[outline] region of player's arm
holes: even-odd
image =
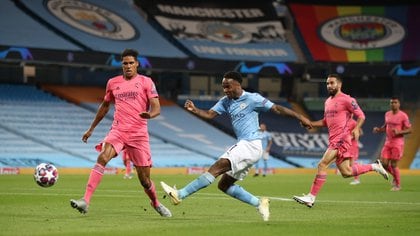
[[[160,116],[160,109],[161,111],[159,99],[158,97],[154,97],[149,99],[150,107],[150,109],[151,110],[140,113],[140,117],[146,119],[151,119],[157,117],[159,114]]]
[[[202,118],[207,119],[212,119],[218,115],[219,114],[212,110],[204,110],[197,108],[191,100],[186,100],[184,107],[189,111],[194,114]]]
[[[290,109],[280,105],[276,104],[275,104],[271,107],[271,111],[279,115],[286,115],[298,119],[304,127],[311,129],[313,126],[311,123],[311,121],[302,115]]]
[[[374,127],[373,129],[373,133],[379,133],[387,131],[386,130],[386,124],[382,125],[384,126],[378,127]]]
[[[92,135],[93,131],[95,128],[105,116],[108,112],[109,111],[111,102],[107,101],[103,101],[100,105],[99,107],[96,115],[88,130],[84,133],[82,137],[82,141],[86,143],[89,137]]]
[[[404,129],[397,131],[399,130],[394,131],[396,135],[403,135],[408,134],[412,132],[412,128],[410,127],[405,129]]]
[[[352,98],[347,104],[347,109],[351,112],[354,117],[357,117],[356,123],[355,127],[351,131],[352,136],[355,140],[359,140],[360,135],[360,131],[365,121],[365,115],[363,111],[357,103],[356,99]]]
[[[315,127],[322,127],[326,126],[324,120],[325,119],[320,119],[322,120],[312,121],[311,122],[312,126]]]
[[[355,128],[352,131],[352,136],[353,136],[355,140],[359,140],[360,135],[361,135],[360,133],[362,125],[364,124],[365,118],[364,116],[359,116],[361,117],[357,117],[359,118],[357,119]]]
[[[360,129],[359,132],[360,132],[360,136],[364,135],[364,133],[363,129]]]

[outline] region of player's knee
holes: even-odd
[[[348,170],[340,170],[341,176],[344,178],[348,178],[353,176],[352,171]]]
[[[148,189],[151,187],[151,183],[149,179],[140,179],[140,184],[141,184],[143,188]]]
[[[99,154],[99,155],[97,159],[97,162],[103,166],[107,166],[105,165],[109,162],[110,158],[109,158],[103,153]]]
[[[348,178],[353,176],[350,174],[351,175],[347,174],[342,174],[344,173],[341,174],[343,178]]]
[[[226,185],[222,183],[222,182],[221,180],[218,184],[218,189],[222,191],[222,192],[226,192],[227,190],[230,186],[226,186]]]
[[[326,170],[328,166],[328,165],[322,162],[319,162],[317,166],[318,169],[321,170]]]

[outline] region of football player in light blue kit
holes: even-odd
[[[256,171],[253,177],[257,177],[262,172],[263,177],[265,177],[267,173],[268,167],[269,151],[272,145],[273,141],[273,139],[271,133],[267,131],[267,129],[266,124],[262,123],[261,122],[259,131],[262,135],[262,141],[263,153],[259,161],[256,162],[255,167]],[[259,169],[259,163],[262,158],[263,162],[263,169],[261,172]]]
[[[312,127],[310,121],[305,117],[285,107],[275,104],[257,93],[251,93],[244,90],[241,85],[242,81],[242,76],[237,72],[231,71],[224,74],[222,84],[223,92],[227,95],[222,98],[209,110],[202,110],[197,108],[191,100],[187,100],[185,104],[186,109],[199,117],[207,119],[212,119],[218,115],[226,113],[230,116],[232,125],[237,138],[238,142],[221,155],[217,161],[204,173],[183,188],[178,190],[169,186],[165,183],[161,181],[161,186],[174,205],[178,205],[181,201],[197,191],[213,183],[218,176],[222,175],[218,185],[219,189],[232,197],[256,207],[265,222],[269,220],[269,199],[264,197],[259,198],[248,192],[240,186],[235,184],[236,181],[241,180],[248,174],[249,170],[259,159],[263,152],[261,139],[263,135],[259,131],[259,124],[258,113],[270,111],[280,115],[286,115],[294,117],[300,121],[303,126],[310,128]]]

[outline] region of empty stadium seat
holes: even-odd
[[[0,84],[0,102],[1,106],[0,121],[0,131],[2,135],[1,149],[5,150],[0,156],[0,165],[6,166],[13,165],[27,166],[42,160],[54,163],[58,166],[77,167],[90,167],[95,163],[97,155],[94,147],[107,133],[112,123],[112,119],[108,117],[102,120],[87,144],[81,142],[81,136],[89,126],[95,115],[95,112],[67,102],[52,95],[39,90],[35,86]],[[155,167],[182,166],[209,166],[214,160],[162,140],[152,136],[150,140],[154,163]],[[112,160],[108,166],[124,167],[121,160]]]

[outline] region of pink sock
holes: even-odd
[[[327,173],[325,172],[320,173],[316,175],[312,185],[311,188],[310,193],[315,196],[317,196],[318,193],[326,181]]]
[[[388,165],[387,170],[393,177],[395,180],[396,178],[395,173],[395,169],[390,165]]]
[[[353,176],[357,176],[373,170],[373,168],[371,164],[365,164],[363,165],[358,163],[354,163],[352,167],[352,174]]]
[[[84,196],[84,200],[85,200],[88,205],[90,202],[91,197],[99,184],[100,184],[104,171],[105,167],[98,163],[97,162],[93,168],[92,169],[89,178]]]
[[[395,182],[397,187],[400,187],[400,172],[399,167],[393,167],[392,170],[393,168]]]
[[[151,180],[151,185],[149,189],[144,188],[145,193],[149,196],[150,199],[153,206],[153,207],[157,207],[159,205],[159,201],[158,201],[156,192],[154,183]]]
[[[130,175],[132,170],[131,169],[131,162],[130,161],[126,161],[126,175]]]

